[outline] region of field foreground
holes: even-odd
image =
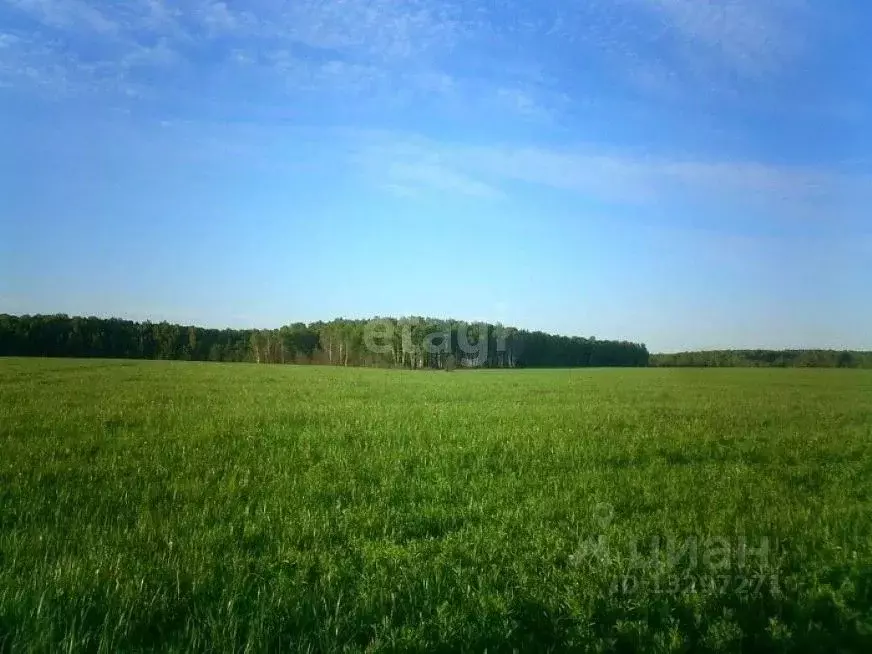
[[[303,367],[146,362],[0,359],[0,650],[129,650],[434,651],[872,651],[872,372],[845,370],[630,370],[419,372]]]

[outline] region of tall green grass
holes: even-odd
[[[631,370],[424,372],[185,363],[0,359],[0,650],[9,651],[483,651],[872,651],[872,372],[837,370]]]

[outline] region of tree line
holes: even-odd
[[[702,351],[667,354],[655,354],[650,357],[650,365],[657,367],[805,367],[828,368],[872,368],[872,352],[823,350],[721,350],[717,351]]]
[[[417,317],[358,320],[337,319],[329,322],[295,323],[271,330],[245,329],[212,329],[159,322],[137,322],[115,318],[71,317],[64,315],[15,316],[2,314],[0,318],[0,356],[82,357],[183,360],[229,362],[319,364],[349,366],[399,367],[414,369],[450,369],[456,367],[510,368],[615,366],[642,367],[649,365],[649,352],[643,344],[556,335],[490,324]]]

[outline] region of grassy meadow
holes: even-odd
[[[163,362],[0,359],[0,651],[520,651],[803,651],[872,652],[872,370],[678,369],[435,372]]]

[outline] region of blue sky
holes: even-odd
[[[494,0],[465,2],[420,0],[166,1],[0,0],[0,312],[94,314],[220,326],[272,327],[299,320],[415,314],[498,321],[526,328],[645,342],[654,351],[725,347],[872,347],[872,114],[872,6],[848,0]]]

